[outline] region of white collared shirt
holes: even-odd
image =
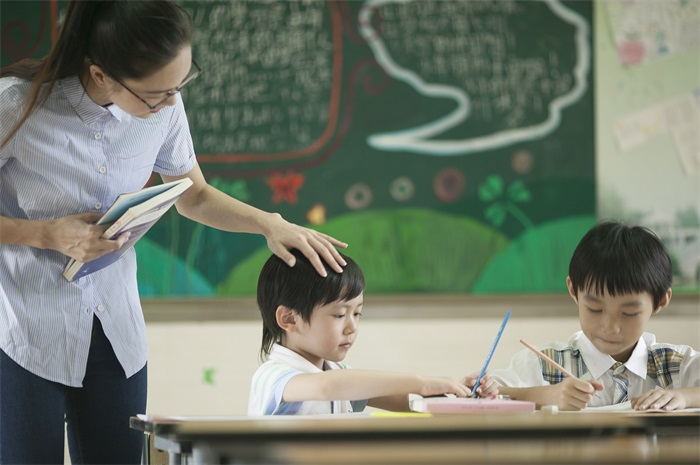
[[[252,378],[248,408],[248,415],[254,416],[265,415],[299,415],[322,414],[336,414],[362,412],[367,404],[367,400],[359,401],[348,401],[344,400],[326,401],[282,402],[282,398],[286,385],[292,377],[302,373],[322,373],[321,369],[297,353],[279,344],[274,344],[267,361],[260,366]],[[343,369],[348,369],[346,364],[328,361],[324,361],[324,370]]]
[[[650,390],[658,388],[675,389],[700,386],[700,354],[689,346],[657,343],[653,334],[645,332],[638,342],[629,359],[625,363],[629,376],[628,395],[630,399]],[[580,330],[573,334],[568,341],[553,341],[538,345],[538,349],[544,352],[573,374],[584,380],[595,380],[603,384],[604,390],[599,392],[588,405],[592,407],[613,405],[614,383],[610,369],[615,362],[611,356],[600,352]],[[543,386],[559,382],[564,377],[529,350],[525,349],[518,352],[512,359],[508,368],[493,371],[492,375],[499,384],[511,387],[522,387]]]
[[[147,119],[133,117],[114,105],[103,107],[92,101],[75,75],[58,81],[46,101],[35,110],[7,145],[0,150],[0,216],[33,220],[47,220],[85,212],[104,213],[120,193],[138,191],[146,184],[153,172],[174,176],[186,174],[197,164],[182,100],[177,96],[176,105],[164,107]],[[112,265],[71,283],[63,277],[63,271],[70,258],[56,251],[0,243],[0,348],[12,359],[30,372],[48,380],[75,387],[82,386],[90,344],[93,315],[97,315],[120,363],[128,378],[145,366],[148,352],[145,329],[136,280],[136,259],[133,247]],[[0,78],[0,140],[4,139],[20,116],[24,99],[31,86],[30,82],[12,77]]]

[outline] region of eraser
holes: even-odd
[[[558,406],[556,405],[546,405],[541,408],[541,412],[547,414],[557,414],[558,412]]]

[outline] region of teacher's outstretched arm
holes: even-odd
[[[269,249],[292,267],[295,263],[295,256],[288,251],[292,249],[298,249],[309,259],[319,274],[323,276],[327,274],[321,260],[325,261],[334,271],[341,272],[345,263],[335,247],[346,248],[347,244],[323,233],[288,222],[277,213],[269,213],[242,202],[220,191],[207,183],[197,163],[194,168],[184,176],[176,177],[162,176],[164,182],[172,181],[181,177],[190,177],[194,183],[176,203],[176,207],[179,213],[192,220],[211,227],[225,231],[261,234],[265,236]]]

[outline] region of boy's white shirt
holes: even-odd
[[[285,388],[290,379],[299,374],[306,373],[322,373],[322,370],[297,353],[279,344],[274,344],[267,361],[260,366],[253,376],[251,386],[248,408],[248,415],[307,415],[351,413],[363,410],[368,401],[325,401],[281,402],[282,396]],[[346,364],[325,361],[324,366],[326,370],[349,368]]]
[[[689,346],[660,343],[656,343],[655,334],[644,332],[625,366],[629,373],[628,395],[630,399],[657,387],[654,379],[647,376],[648,351],[660,348],[669,348],[683,355],[678,378],[671,387],[675,389],[700,386],[700,354]],[[589,371],[579,377],[584,380],[596,380],[604,385],[604,390],[598,392],[588,405],[590,407],[599,407],[613,404],[614,384],[610,367],[616,362],[611,356],[598,351],[580,330],[571,336],[568,341],[552,341],[535,346],[540,350],[551,348],[559,351],[568,348],[579,350]],[[529,387],[550,385],[542,376],[540,360],[531,350],[523,349],[513,357],[508,368],[493,371],[492,376],[499,384],[510,387]],[[563,366],[572,372],[571,366]]]

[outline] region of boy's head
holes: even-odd
[[[597,349],[612,356],[623,363],[629,358],[650,317],[668,305],[671,297],[672,269],[670,258],[664,246],[655,234],[646,228],[638,226],[631,227],[618,222],[605,221],[600,223],[587,232],[576,248],[570,262],[567,284],[571,296],[578,305],[581,328]]]
[[[364,292],[365,280],[362,271],[354,260],[341,254],[347,263],[342,273],[335,272],[324,261],[327,277],[320,276],[307,258],[297,249],[290,251],[296,256],[296,263],[292,268],[275,255],[271,256],[264,265],[259,276],[257,292],[257,300],[263,321],[263,331],[261,355],[269,355],[273,344],[281,342],[285,330],[280,326],[278,319],[281,308],[287,309],[304,323],[310,323],[313,311],[318,307],[333,303],[353,300]]]

